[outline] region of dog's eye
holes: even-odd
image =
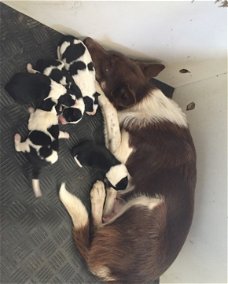
[[[109,68],[106,67],[105,70],[106,74],[107,73],[109,72]]]

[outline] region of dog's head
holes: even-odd
[[[147,93],[147,91],[151,88],[151,84],[149,84],[149,80],[153,77],[157,76],[165,67],[164,65],[160,64],[145,63],[130,59],[120,53],[112,51],[107,51],[100,45],[97,42],[90,38],[86,38],[84,42],[88,49],[90,53],[95,66],[96,74],[96,78],[101,85],[103,90],[109,99],[118,110],[124,109],[129,107],[140,101]]]

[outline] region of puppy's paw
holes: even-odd
[[[59,134],[59,139],[69,139],[70,138],[70,134],[68,132],[60,131]]]
[[[96,181],[90,193],[91,202],[104,202],[106,194],[105,191],[104,183],[103,182],[98,180],[99,181]]]
[[[31,63],[28,63],[26,67],[28,73],[34,73],[34,71]]]
[[[21,142],[21,138],[20,134],[16,133],[14,136],[14,139],[15,145],[19,144]]]
[[[35,110],[33,107],[29,107],[28,110],[28,111],[30,114],[34,113],[34,109]]]

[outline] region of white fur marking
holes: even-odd
[[[150,210],[152,210],[163,201],[162,197],[161,196],[153,197],[148,197],[144,195],[137,197],[130,200],[124,205],[117,215],[115,215],[109,222],[105,223],[108,224],[114,221],[125,212],[129,209],[134,206],[141,207],[145,207]]]
[[[108,149],[113,153],[117,150],[120,145],[121,141],[121,136],[118,117],[117,111],[105,95],[98,82],[96,80],[96,89],[99,94],[100,92],[100,96],[98,98],[99,105],[100,105],[104,120],[104,126],[105,144]]]
[[[74,159],[78,165],[78,166],[82,168],[83,167],[79,160],[78,161],[77,156],[75,156]]]
[[[123,127],[130,126],[144,127],[153,122],[154,123],[165,121],[169,121],[182,127],[187,127],[187,123],[185,115],[179,106],[172,100],[166,97],[159,89],[154,90],[145,98],[139,103],[132,107],[122,111],[118,112],[119,120]]]
[[[61,201],[64,205],[69,214],[70,215],[75,229],[79,229],[85,227],[87,224],[89,219],[88,218],[88,213],[85,207],[79,198],[77,198],[77,197],[66,190],[65,183],[62,183],[60,188],[59,195]]]
[[[58,158],[58,154],[57,151],[53,150],[52,151],[51,155],[49,155],[49,156],[45,158],[45,160],[52,164],[55,164],[53,163],[57,162]]]
[[[129,146],[129,133],[127,131],[123,130],[122,129],[121,136],[121,143],[117,150],[113,153],[116,158],[121,162],[124,164],[126,163],[129,157],[133,151],[133,148]]]
[[[37,198],[42,196],[42,193],[40,187],[39,179],[32,179],[32,185],[35,197]]]
[[[109,268],[106,266],[101,266],[99,267],[98,267],[92,270],[91,272],[98,277],[106,281],[115,281],[115,278],[114,278],[110,276],[111,272]]]
[[[28,63],[26,67],[27,68],[27,72],[33,74],[37,73],[39,72],[34,69],[33,68],[31,63]]]
[[[70,138],[70,134],[68,132],[60,131],[59,133],[59,137],[57,138],[62,139],[69,139]]]
[[[108,179],[113,186],[117,186],[115,185],[125,177],[128,177],[128,172],[126,166],[123,164],[119,164],[115,166],[112,166],[108,172],[106,174],[107,179]]]

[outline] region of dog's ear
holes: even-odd
[[[139,61],[135,61],[141,69],[143,73],[147,79],[150,79],[157,76],[165,67],[163,64],[148,63]]]
[[[136,103],[136,96],[134,90],[131,89],[128,85],[124,84],[122,84],[115,90],[114,94],[115,96],[118,100],[118,105],[123,107],[127,107],[132,105]]]

